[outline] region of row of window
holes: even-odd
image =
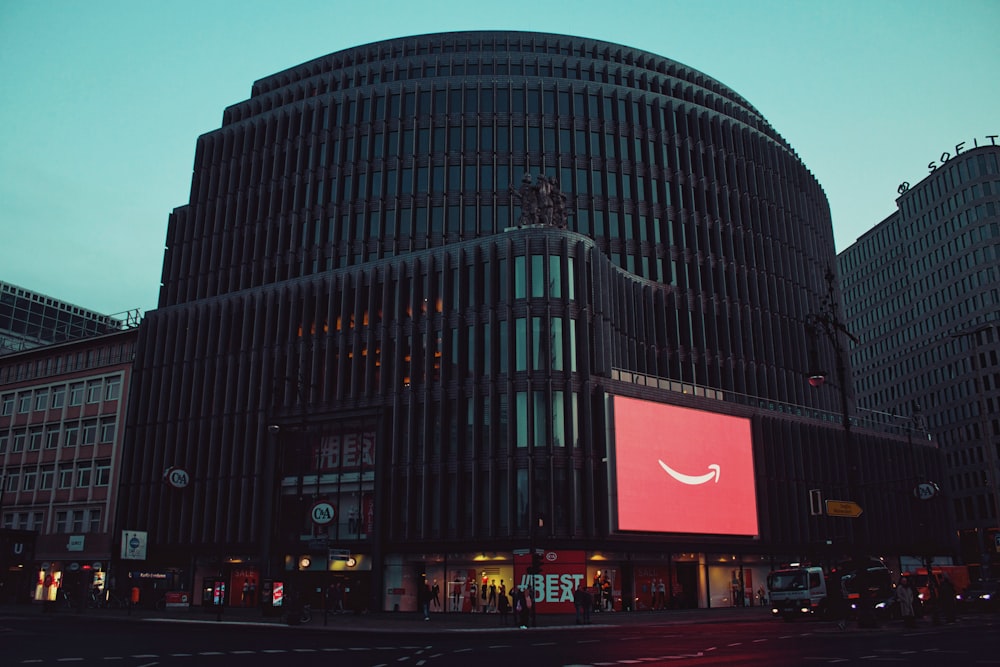
[[[228,125],[308,97],[324,96],[339,90],[363,89],[369,85],[400,81],[425,81],[425,89],[418,95],[411,90],[393,94],[387,107],[384,96],[376,96],[374,102],[367,96],[348,101],[343,122],[376,122],[390,118],[430,113],[432,101],[430,86],[435,79],[438,86],[449,77],[452,81],[451,95],[440,89],[433,92],[434,113],[501,112],[556,113],[555,97],[546,98],[543,106],[538,84],[525,88],[523,76],[533,84],[537,78],[587,83],[610,84],[642,93],[668,96],[722,112],[756,128],[767,128],[766,122],[735,95],[716,84],[711,92],[697,84],[682,82],[668,76],[647,75],[624,68],[564,59],[550,62],[494,62],[478,63],[443,59],[438,62],[398,61],[375,70],[359,70],[318,78],[311,83],[277,91],[269,95],[259,95],[226,110],[224,123]],[[473,83],[464,94],[460,81],[471,82],[470,76],[496,76],[497,91],[488,88],[490,100],[480,103]],[[587,92],[577,91],[581,99],[571,106],[568,91],[562,91],[566,97],[557,110],[562,113],[582,112]],[[612,119],[611,109],[605,109],[605,119]],[[625,113],[620,113],[617,119],[626,123]],[[338,114],[334,114],[334,123],[342,119]],[[324,117],[324,128],[330,124]],[[598,117],[594,107],[593,117]]]
[[[114,417],[85,419],[79,422],[59,423],[36,427],[12,429],[11,431],[0,431],[0,455],[7,452],[18,453],[24,451],[39,451],[43,448],[48,449],[55,449],[61,446],[71,447],[114,443],[117,426],[117,421]]]
[[[0,366],[0,383],[18,382],[34,378],[46,377],[100,367],[121,364],[130,364],[134,358],[134,336],[128,343],[111,342],[96,348],[63,355],[49,355],[9,365]]]
[[[962,184],[986,175],[994,175],[1000,173],[1000,166],[997,153],[985,151],[977,155],[965,159],[950,161],[935,171],[939,172],[931,177],[927,187],[914,188],[912,197],[904,197],[900,207],[906,216],[912,218],[930,206],[939,198],[958,189]]]
[[[508,62],[543,67],[552,62],[558,68],[563,59],[546,57],[560,55],[636,68],[652,74],[668,75],[719,93],[726,92],[722,85],[699,72],[665,58],[611,43],[553,34],[510,32],[473,32],[466,33],[447,33],[390,40],[344,50],[261,80],[255,84],[255,93],[263,93],[320,75],[370,64],[408,60],[416,67],[426,67],[453,60],[448,54],[488,54],[479,58],[486,65],[499,56],[498,64]],[[477,64],[474,57],[459,57],[456,61]],[[532,54],[536,57],[526,57],[520,54]]]
[[[0,416],[9,416],[14,414],[16,409],[17,414],[25,414],[35,411],[43,411],[62,408],[66,406],[74,407],[89,404],[118,400],[121,396],[122,379],[119,374],[102,378],[48,387],[28,389],[5,394],[0,397]]]
[[[53,529],[50,534],[67,534],[98,533],[103,532],[102,527],[103,512],[101,508],[85,508],[87,509],[57,510],[54,514],[54,522]],[[45,512],[38,510],[7,512],[3,514],[3,525],[4,529],[33,530],[44,533],[48,532],[45,520]]]
[[[38,467],[26,467],[14,470],[8,469],[5,474],[3,487],[5,492],[13,493],[77,488],[82,489],[93,487],[106,487],[110,484],[111,474],[111,464],[109,460],[100,460],[61,464],[57,466],[52,463]]]

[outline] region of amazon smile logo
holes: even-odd
[[[658,460],[659,464],[671,477],[680,482],[687,485],[698,485],[706,483],[714,479],[717,484],[720,476],[721,468],[719,464],[712,464],[708,466],[709,470],[706,474],[700,475],[689,475],[676,471],[670,467],[661,460]]]

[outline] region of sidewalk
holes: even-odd
[[[161,611],[141,608],[132,610],[90,609],[61,609],[52,615],[64,617],[109,618],[132,619],[136,621],[279,626],[321,631],[393,633],[482,632],[498,632],[521,631],[511,614],[504,625],[499,614],[433,612],[427,622],[419,612],[388,612],[328,614],[325,619],[322,610],[313,612],[311,623],[289,626],[284,615],[266,616],[259,609],[227,608],[221,612],[199,606]],[[759,607],[745,608],[692,609],[686,610],[592,613],[590,625],[577,625],[573,614],[537,615],[534,627],[591,630],[602,627],[757,621],[770,618],[769,610]],[[47,616],[39,603],[27,605],[0,605],[0,616]]]

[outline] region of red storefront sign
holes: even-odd
[[[581,551],[545,551],[541,558],[542,568],[541,574],[531,576],[527,571],[533,562],[530,554],[514,555],[514,585],[525,589],[530,585],[534,587],[537,607],[536,613],[574,613],[573,594],[581,584],[587,587],[585,553]]]

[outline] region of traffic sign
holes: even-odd
[[[829,500],[826,500],[827,516],[838,516],[856,518],[862,514],[863,510],[855,501]]]

